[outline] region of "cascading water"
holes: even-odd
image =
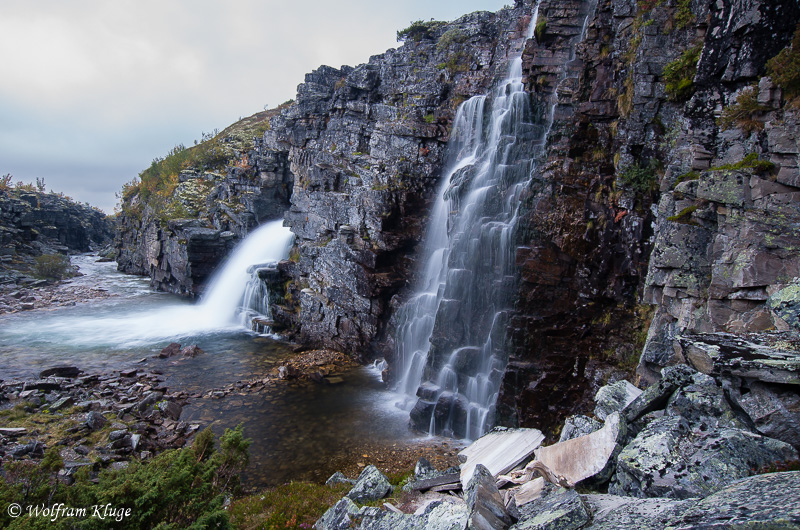
[[[448,150],[448,167],[433,210],[424,245],[421,280],[415,294],[400,310],[396,334],[398,374],[398,391],[405,394],[404,408],[415,402],[410,414],[414,426],[429,433],[473,439],[480,437],[493,422],[493,411],[508,358],[505,348],[506,327],[516,284],[514,262],[514,233],[520,195],[531,178],[535,161],[542,153],[553,118],[555,98],[533,109],[522,82],[521,50],[510,62],[507,76],[489,96],[476,96],[465,102],[458,109]],[[537,23],[539,5],[537,1],[525,41],[532,36]]]
[[[254,319],[262,322],[271,320],[269,305],[269,291],[259,275],[266,269],[274,269],[277,262],[286,257],[293,240],[293,235],[289,229],[283,226],[282,219],[260,225],[236,248],[222,268],[216,272],[209,284],[206,296],[202,298],[198,308],[208,319],[220,323],[232,321],[249,328]],[[258,331],[266,331],[262,325]]]

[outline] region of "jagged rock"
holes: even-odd
[[[680,416],[692,423],[704,423],[708,425],[718,425],[723,427],[748,428],[739,419],[727,400],[723,390],[712,377],[698,372],[692,375],[691,379],[675,391],[669,399],[664,414],[671,416]]]
[[[73,366],[60,366],[47,369],[40,372],[39,377],[43,379],[51,376],[67,378],[74,378],[79,376],[83,371]]]
[[[755,428],[762,434],[789,443],[800,450],[800,395],[789,387],[777,385],[771,385],[758,382],[754,382],[749,385],[748,392],[734,397],[737,404],[748,416],[752,421]]]
[[[635,399],[622,411],[628,423],[632,423],[645,414],[665,407],[669,399],[676,389],[688,383],[696,372],[695,370],[685,365],[678,365],[665,368],[661,371],[661,378],[654,384],[650,386],[640,395]]]
[[[601,530],[617,530],[627,528],[635,528],[639,530],[662,530],[667,527],[667,523],[671,517],[681,513],[693,504],[693,500],[680,500],[659,498],[643,499],[603,494],[581,496],[592,515],[592,522],[584,529]]]
[[[171,357],[177,355],[181,352],[181,344],[172,342],[160,351],[158,357],[162,358],[166,358]]]
[[[163,397],[163,393],[155,391],[149,391],[141,400],[135,404],[134,408],[138,413],[142,414],[156,405]]]
[[[626,380],[622,380],[615,383],[601,387],[595,395],[596,406],[594,411],[596,416],[601,420],[605,420],[607,416],[613,412],[620,412],[643,392]]]
[[[127,429],[118,429],[120,430],[110,431],[109,436],[108,435],[109,441],[115,441],[122,438],[128,434],[128,433]]]
[[[356,502],[363,503],[383,498],[391,491],[392,487],[387,478],[373,465],[368,465],[362,471],[352,488],[346,496]]]
[[[87,413],[85,423],[91,432],[99,429],[103,427],[108,421],[102,414],[96,411],[91,411]]]
[[[538,429],[516,429],[496,428],[474,442],[459,453],[459,459],[462,463],[460,472],[462,485],[466,488],[468,482],[475,468],[479,465],[485,466],[494,477],[512,469],[531,455],[540,445],[545,436]]]
[[[351,529],[356,526],[356,516],[359,510],[355,503],[348,497],[344,497],[332,507],[326,511],[320,519],[316,521],[314,527],[318,530],[340,530]]]
[[[426,458],[422,457],[416,462],[414,470],[414,477],[417,481],[426,479],[433,478],[439,474],[439,472]]]
[[[679,416],[665,416],[649,423],[619,455],[616,472],[608,493],[638,497],[665,497],[681,499],[693,497],[703,497],[728,485],[734,480],[748,476],[757,470],[779,463],[797,460],[797,451],[786,443],[736,428],[717,428],[699,423],[691,423]]]
[[[467,519],[468,511],[464,503],[453,500],[437,500],[426,505],[424,509],[414,515],[408,514],[401,514],[372,507],[362,507],[354,517],[358,522],[357,527],[367,530],[462,530],[468,527]]]
[[[564,424],[560,435],[559,442],[563,442],[575,438],[589,434],[602,428],[603,424],[587,416],[579,415],[575,415],[567,418]]]
[[[678,529],[701,528],[795,528],[800,526],[800,506],[797,501],[800,496],[800,472],[773,473],[745,478],[732,483],[711,495],[701,500],[681,513],[670,518],[665,526]]]
[[[520,520],[512,526],[512,530],[574,530],[582,528],[591,520],[591,516],[580,496],[573,490],[558,492],[526,504],[520,508]]]
[[[339,484],[355,484],[355,480],[347,478],[343,473],[337,471],[330,477],[328,479],[325,483],[326,485]]]
[[[21,458],[25,456],[40,457],[44,455],[44,445],[38,441],[32,441],[25,444],[16,446],[9,451],[10,455],[15,458]]]
[[[507,511],[497,487],[495,478],[487,468],[480,464],[476,466],[464,490],[465,501],[470,511],[469,518],[469,528],[477,530],[502,530],[508,528],[514,521]]]

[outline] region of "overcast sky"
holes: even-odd
[[[40,176],[48,188],[113,213],[119,188],[178,142],[189,146],[205,132],[223,128],[240,118],[292,99],[305,74],[323,64],[336,67],[364,63],[369,57],[396,46],[396,32],[418,19],[451,20],[475,10],[497,11],[511,0],[408,0],[384,2],[373,0],[296,0],[289,2],[270,0],[0,0],[0,174],[11,173],[17,181],[32,182]]]

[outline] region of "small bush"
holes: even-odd
[[[755,87],[749,87],[737,96],[736,103],[725,108],[717,123],[725,130],[734,126],[738,127],[748,134],[757,131],[762,131],[764,127],[764,123],[754,118],[759,114],[771,110],[770,107],[765,106],[758,103],[757,90]]]
[[[767,62],[767,73],[778,86],[784,91],[784,95],[788,98],[794,98],[800,96],[800,25],[798,25],[793,37],[792,45],[785,48],[777,55]]]
[[[462,31],[456,28],[454,28],[445,32],[439,39],[437,46],[437,51],[442,51],[452,46],[460,44],[467,40],[467,35]]]
[[[655,159],[651,159],[647,166],[641,166],[637,163],[627,167],[620,175],[622,182],[627,186],[631,187],[638,193],[648,193],[654,190],[658,182],[658,174],[659,164]]]
[[[43,254],[35,258],[35,264],[34,269],[36,276],[41,278],[59,280],[67,277],[70,272],[70,261],[68,256],[61,254]]]
[[[534,29],[534,36],[537,43],[541,43],[543,40],[546,33],[547,27],[547,19],[544,17],[539,17],[539,18]]]
[[[692,95],[694,87],[693,81],[697,70],[697,64],[699,60],[702,46],[698,45],[683,52],[679,58],[665,65],[663,73],[665,84],[665,88],[668,98],[672,101],[683,101],[687,99]]]
[[[428,39],[432,38],[431,31],[445,24],[444,22],[436,21],[432,21],[426,22],[421,20],[417,20],[408,27],[397,32],[397,41],[402,42],[407,41],[418,42],[424,39]]]

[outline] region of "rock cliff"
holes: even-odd
[[[282,303],[272,312],[301,342],[355,352],[366,358],[384,355],[392,365],[394,316],[418,273],[421,242],[442,168],[456,107],[470,96],[486,93],[505,72],[510,57],[522,50],[524,83],[536,108],[553,109],[546,148],[523,194],[515,239],[518,280],[516,301],[505,341],[510,355],[497,404],[497,422],[512,425],[555,426],[569,413],[589,412],[596,389],[637,369],[643,383],[655,381],[663,366],[688,362],[704,373],[715,369],[680,343],[699,333],[788,331],[793,297],[767,303],[800,275],[797,104],[767,73],[767,62],[791,44],[800,11],[796,1],[722,0],[541,0],[534,39],[523,39],[535,6],[527,0],[495,13],[473,13],[450,23],[418,22],[398,34],[405,43],[356,67],[322,67],[306,76],[295,101],[270,117],[268,128],[246,160],[247,169],[230,168],[226,176],[205,174],[177,185],[178,193],[191,194],[191,186],[205,185],[199,219],[157,221],[144,204],[141,220],[129,221],[122,235],[120,268],[150,275],[159,288],[193,294],[235,239],[288,204],[285,220],[297,237],[290,259],[280,263]],[[728,391],[749,392],[760,379],[743,374]],[[776,395],[788,390],[783,386],[769,389]]]

